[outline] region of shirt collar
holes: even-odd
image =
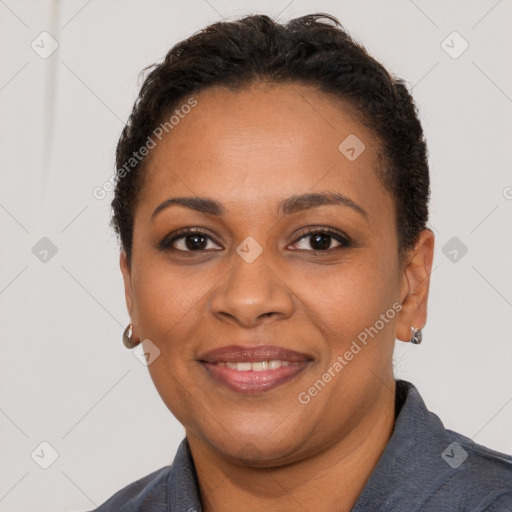
[[[199,485],[196,472],[187,438],[180,443],[170,470],[168,482],[168,510],[175,512],[200,512],[202,509],[200,499]]]
[[[351,512],[360,512],[377,509],[383,512],[401,510],[416,510],[449,478],[454,475],[454,469],[447,464],[441,456],[449,444],[444,426],[438,416],[428,410],[416,387],[412,383],[402,380],[396,380],[397,404],[402,402],[392,435],[376,466],[353,507]],[[415,508],[410,507],[413,502]]]

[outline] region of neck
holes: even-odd
[[[281,511],[314,510],[349,512],[352,508],[378,462],[393,431],[395,419],[395,382],[394,378],[368,415],[346,436],[332,443],[308,457],[287,465],[272,467],[252,467],[235,464],[187,430],[187,436],[198,476],[203,512],[226,512],[238,509],[250,512],[268,509]]]

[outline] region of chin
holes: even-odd
[[[291,462],[291,456],[296,459],[300,446],[304,445],[305,440],[298,440],[296,430],[292,439],[288,428],[286,432],[279,433],[268,434],[269,430],[265,428],[265,432],[259,433],[253,428],[245,430],[236,429],[236,431],[230,430],[230,435],[223,435],[219,441],[211,439],[211,443],[216,450],[225,456],[244,463],[244,465],[250,465],[256,467],[269,467],[281,465],[287,462]]]

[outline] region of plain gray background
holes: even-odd
[[[428,319],[422,346],[397,342],[396,375],[415,383],[430,409],[440,416],[446,426],[496,450],[512,453],[512,332],[512,149],[512,39],[512,4],[511,0],[449,1],[262,1],[228,2],[223,0],[157,1],[0,1],[0,122],[1,158],[0,219],[2,230],[0,277],[0,308],[2,335],[0,350],[0,510],[5,511],[57,511],[90,509],[133,480],[171,462],[184,431],[162,403],[143,364],[122,346],[121,335],[128,321],[115,237],[108,227],[111,197],[95,200],[91,191],[112,176],[115,146],[138,90],[137,76],[143,67],[161,59],[172,45],[213,21],[253,13],[264,13],[284,21],[297,16],[322,11],[335,15],[390,71],[408,80],[418,105],[429,145],[432,184],[431,225],[437,235]],[[59,45],[49,57],[52,42],[41,32],[49,32]]]

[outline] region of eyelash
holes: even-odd
[[[327,253],[337,249],[343,249],[351,246],[351,242],[348,236],[339,233],[328,228],[316,228],[304,232],[292,245],[296,244],[304,238],[317,234],[324,234],[337,241],[342,245],[324,250],[310,250],[298,249],[299,251],[303,251],[315,253]],[[206,238],[216,243],[206,232],[198,228],[185,228],[175,233],[174,234],[171,239],[165,238],[159,243],[158,248],[163,251],[173,251],[185,253],[199,253],[210,250],[203,249],[195,251],[176,249],[172,247],[175,242],[188,236],[196,234],[202,235]]]

